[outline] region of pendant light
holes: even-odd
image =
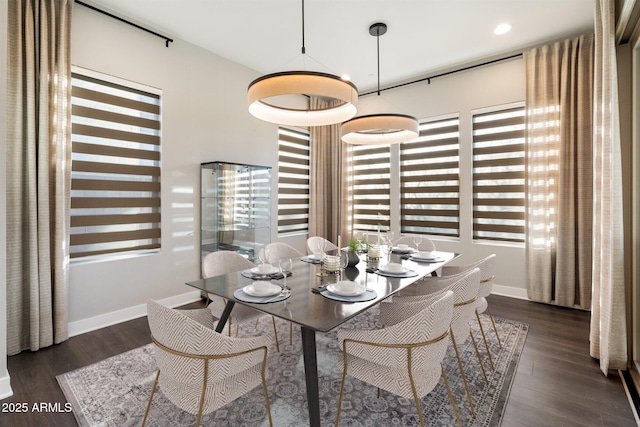
[[[326,73],[309,71],[290,71],[269,74],[256,79],[249,85],[247,95],[249,112],[257,118],[265,121],[282,125],[299,126],[319,126],[340,123],[353,117],[357,111],[358,93],[355,85],[334,75]],[[328,108],[320,109],[302,108],[280,105],[285,99],[287,95],[301,95],[321,97],[330,101],[338,101],[338,105]],[[302,55],[306,54],[304,43],[304,0],[302,0]]]
[[[373,114],[356,117],[343,123],[341,128],[342,136],[342,141],[349,144],[372,145],[378,145],[399,143],[408,141],[418,137],[419,133],[419,125],[417,119],[412,116],[401,114],[393,114]],[[380,97],[380,68],[379,37],[387,32],[387,26],[383,23],[375,23],[369,27],[369,33],[377,38],[378,83],[377,94]]]

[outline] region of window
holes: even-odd
[[[382,146],[354,145],[349,147],[349,163],[348,167],[352,180],[349,184],[349,189],[352,199],[353,231],[388,231],[390,226],[390,145]]]
[[[308,132],[287,129],[280,127],[279,132],[278,153],[279,157],[278,182],[278,231],[279,235],[290,233],[308,233],[309,209],[309,173],[310,151],[310,138]]]
[[[160,191],[160,92],[154,89],[89,72],[74,70],[72,77],[72,163],[70,257],[77,258],[134,251],[159,249],[161,244]]]
[[[502,109],[473,115],[473,239],[484,239],[501,241],[524,242],[525,210],[525,171],[524,140],[525,118],[524,105]]]
[[[401,188],[400,213],[401,233],[416,233],[459,237],[459,117],[450,117],[421,123],[419,137],[413,141],[400,144],[400,184]]]

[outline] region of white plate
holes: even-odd
[[[445,260],[439,257],[431,258],[424,258],[420,257],[413,255],[415,256],[411,256],[411,259],[419,261],[434,262],[441,262]]]
[[[360,285],[356,285],[354,290],[350,292],[346,292],[337,288],[335,284],[329,284],[331,285],[327,285],[326,289],[330,292],[337,295],[342,296],[358,296],[364,294],[366,291],[366,289]]]
[[[283,289],[279,286],[271,283],[271,286],[265,290],[257,291],[252,285],[244,286],[243,291],[249,295],[254,296],[261,297],[265,297],[274,295],[280,292]]]
[[[279,270],[279,269],[274,266],[269,266],[264,272],[260,271],[259,267],[255,267],[250,269],[251,273],[257,274],[260,275],[266,275],[273,274],[280,271]]]
[[[379,268],[379,269],[384,272],[386,273],[395,274],[403,274],[410,270],[409,269],[403,266],[401,266],[401,269],[389,269],[388,270],[387,265],[384,265]]]
[[[410,247],[393,247],[392,250],[395,251],[405,253],[410,253],[415,252],[415,249],[414,249]]]

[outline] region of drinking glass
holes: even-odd
[[[413,238],[413,243],[415,244],[417,252],[418,251],[420,250],[420,246],[422,242],[422,236],[420,235],[414,235]]]
[[[388,241],[389,245],[393,246],[394,236],[394,232],[390,231],[389,230],[386,234],[386,237]]]
[[[360,252],[364,246],[365,236],[364,232],[360,231],[357,231],[354,236],[355,238],[358,242],[358,252]]]
[[[392,251],[392,243],[388,236],[386,237],[382,236],[380,242],[380,248],[382,251],[382,253],[389,264],[390,261],[390,255]]]
[[[290,258],[283,258],[279,260],[279,266],[280,272],[283,276],[283,291],[286,291],[288,288],[286,282],[287,272],[291,272],[292,270],[292,259]]]
[[[340,277],[342,281],[344,278],[344,270],[347,268],[348,264],[348,252],[346,251],[340,250],[339,257],[339,263]]]

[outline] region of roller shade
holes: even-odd
[[[349,160],[348,165],[352,179],[349,184],[353,210],[353,231],[388,231],[390,224],[390,146],[350,145],[349,150]]]
[[[413,141],[400,144],[400,184],[401,188],[400,213],[401,233],[437,235],[459,237],[459,210],[460,206],[459,195],[460,178],[459,173],[459,117],[450,117],[441,119],[421,122],[419,137]]]
[[[310,138],[308,132],[280,127],[279,131],[278,152],[278,235],[308,232],[309,210],[309,184]]]
[[[107,75],[104,80],[75,71],[72,76],[72,160],[70,257],[76,258],[133,251],[159,249],[161,244],[160,187],[161,162],[160,135],[161,126],[160,95],[152,88],[148,91],[107,80]]]
[[[516,242],[524,242],[525,234],[525,151],[524,140],[525,120],[524,105],[473,115],[473,238],[477,239]]]

